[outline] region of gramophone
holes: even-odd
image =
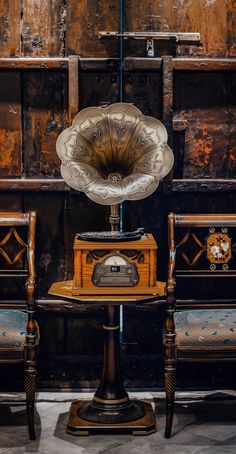
[[[89,107],[79,112],[75,117],[71,126],[60,134],[57,141],[57,152],[61,160],[61,174],[66,183],[75,190],[82,191],[93,201],[100,204],[111,206],[110,218],[111,231],[105,232],[89,232],[76,234],[74,245],[75,264],[72,295],[113,294],[153,294],[157,293],[156,282],[156,257],[157,245],[151,233],[146,233],[140,228],[133,232],[120,232],[119,227],[119,204],[126,200],[139,200],[147,197],[155,191],[161,179],[167,175],[171,169],[174,161],[173,154],[167,143],[167,132],[163,124],[157,119],[143,115],[139,109],[131,104],[123,103],[117,103],[104,107]]]
[[[99,386],[92,400],[87,402],[79,400],[72,403],[67,424],[67,432],[74,435],[87,435],[91,433],[117,432],[145,435],[155,432],[155,417],[150,403],[130,400],[122,381],[120,373],[119,337],[120,323],[120,305],[140,303],[157,300],[164,292],[164,287],[156,283],[156,257],[157,245],[152,235],[139,229],[133,232],[123,232],[119,230],[119,204],[126,200],[137,200],[145,198],[154,192],[160,181],[173,167],[173,154],[167,144],[167,132],[162,123],[155,118],[143,116],[139,109],[130,104],[118,103],[105,107],[90,107],[79,112],[73,120],[72,126],[62,132],[57,141],[57,151],[61,161],[61,173],[67,184],[77,190],[82,191],[94,202],[111,206],[110,216],[111,232],[87,232],[77,234],[74,241],[74,253],[75,261],[73,281],[64,281],[53,284],[48,293],[80,303],[101,304],[104,310],[103,319],[104,349],[102,375]]]

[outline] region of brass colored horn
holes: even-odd
[[[89,107],[79,112],[73,120],[72,126],[62,132],[57,141],[57,153],[61,160],[61,170],[62,176],[68,185],[77,190],[82,191],[92,200],[103,205],[114,205],[126,200],[137,200],[145,198],[155,191],[160,181],[172,168],[174,161],[173,153],[167,144],[167,132],[164,126],[159,120],[142,114],[140,110],[131,104],[123,103],[115,103],[105,108],[101,107]]]

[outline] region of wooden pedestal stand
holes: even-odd
[[[147,296],[148,295],[96,296],[72,296],[72,281],[54,283],[49,291],[50,294],[58,296],[68,300],[84,304],[103,305],[105,314],[103,325],[104,335],[104,351],[102,377],[98,388],[91,402],[79,401],[73,402],[71,406],[67,428],[67,432],[74,435],[88,435],[94,433],[131,433],[135,435],[146,435],[155,432],[155,418],[151,404],[143,401],[131,401],[124,387],[120,374],[119,318],[119,304],[126,305],[158,301],[158,298],[164,295],[165,289],[165,283],[158,283],[159,295]]]
[[[116,431],[121,432],[137,434],[147,434],[155,431],[155,418],[150,404],[132,401],[125,390],[120,375],[119,329],[119,306],[113,306],[109,305],[105,307],[105,318],[103,326],[104,334],[104,348],[103,369],[100,384],[91,402],[84,403],[83,401],[79,401],[72,403],[67,428],[67,432],[77,435],[87,435],[91,433],[112,432]]]
[[[100,384],[92,400],[88,402],[80,401],[79,400],[72,403],[67,426],[67,432],[74,435],[88,435],[92,433],[105,433],[109,432],[124,433],[131,433],[135,435],[146,435],[155,432],[155,417],[150,403],[130,400],[128,394],[124,388],[120,373],[119,316],[119,305],[132,303],[154,301],[158,299],[158,295],[112,295],[112,287],[110,290],[110,295],[95,295],[94,297],[83,295],[78,296],[73,294],[72,281],[54,283],[48,293],[55,295],[77,302],[91,304],[102,304],[104,307],[105,317],[103,322],[104,338],[104,350],[102,375]],[[119,220],[119,209],[117,205],[111,207],[110,222],[112,231],[118,230]],[[164,293],[164,283],[159,286],[160,291],[158,293],[161,297]],[[154,288],[158,291],[158,285]]]

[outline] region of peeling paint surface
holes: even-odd
[[[197,73],[191,74],[183,72],[179,74],[175,81],[175,118],[187,121],[185,134],[184,172],[182,177],[187,178],[231,178],[236,176],[235,159],[236,135],[236,98],[235,93],[236,73],[226,74],[221,72]]]

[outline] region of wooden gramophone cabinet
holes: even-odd
[[[132,241],[106,241],[102,242],[94,241],[86,241],[79,239],[76,235],[74,243],[74,264],[73,295],[88,295],[95,294],[99,295],[138,294],[155,294],[156,284],[156,261],[157,245],[152,234],[143,234],[140,239]]]

